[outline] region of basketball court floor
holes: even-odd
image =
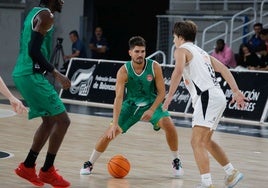
[[[200,182],[200,178],[197,167],[195,163],[190,143],[191,131],[189,118],[183,118],[173,117],[175,122],[177,131],[179,135],[179,144],[185,176],[181,179],[177,179],[172,176],[172,169],[171,164],[172,158],[166,143],[163,130],[155,133],[149,123],[143,122],[138,123],[125,134],[119,136],[116,140],[112,141],[108,148],[94,165],[94,169],[92,174],[88,176],[83,176],[79,175],[79,171],[84,161],[88,160],[96,141],[108,126],[112,116],[112,110],[109,109],[66,104],[71,120],[71,125],[66,135],[63,143],[55,161],[55,165],[61,175],[71,182],[73,188],[193,188]],[[268,132],[266,127],[243,125],[221,122],[213,137],[225,150],[234,166],[244,173],[244,179],[235,187],[240,188],[256,188],[267,187],[268,183],[267,173],[268,175]],[[0,188],[30,188],[34,186],[15,175],[14,170],[20,162],[24,160],[28,152],[31,145],[33,135],[37,127],[41,123],[40,119],[27,120],[27,114],[17,115],[13,113],[6,99],[0,99]],[[122,154],[131,162],[131,168],[129,173],[124,179],[117,179],[110,176],[107,170],[107,163],[111,157],[117,154]],[[224,174],[223,170],[211,156],[211,172],[214,183],[217,188],[224,188]],[[45,145],[37,161],[37,171],[42,166],[45,158],[47,145]],[[45,184],[45,188],[52,187]]]

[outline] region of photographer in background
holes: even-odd
[[[61,67],[61,72],[66,72],[66,71],[68,67],[69,61],[70,59],[75,57],[80,58],[87,58],[87,55],[85,46],[81,40],[79,38],[78,32],[75,30],[74,30],[69,33],[69,36],[72,43],[72,54],[64,56],[65,64],[64,62],[62,69]]]

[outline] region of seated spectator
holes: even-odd
[[[231,48],[226,45],[223,39],[218,39],[216,42],[216,46],[214,51],[211,55],[217,59],[229,68],[235,68],[236,66],[236,62],[234,54]]]
[[[260,51],[265,47],[265,43],[264,42],[260,37],[260,33],[263,28],[263,25],[260,23],[256,23],[253,25],[254,33],[248,41],[247,43],[248,43],[250,48],[252,52],[258,53]]]
[[[260,37],[264,42],[265,44],[265,48],[261,51],[259,53],[261,57],[262,62],[263,60],[263,66],[259,69],[262,70],[268,70],[268,28],[264,29],[262,29],[260,33]]]
[[[256,53],[252,51],[251,50],[250,46],[247,44],[241,44],[239,50],[239,59],[237,63],[238,66],[241,66],[246,68],[250,70],[259,70],[263,65],[263,63]]]
[[[266,52],[268,52],[268,28],[264,29],[262,29],[260,33],[260,38],[264,41],[265,45],[266,49],[265,47]]]
[[[100,27],[96,27],[95,29],[95,33],[93,37],[91,39],[89,45],[89,47],[91,51],[91,58],[96,59],[107,59],[108,57],[108,53],[109,49],[107,39],[104,37],[102,28]]]
[[[69,36],[72,43],[72,53],[69,55],[65,55],[64,57],[65,63],[63,64],[63,68],[61,68],[62,73],[63,72],[67,70],[69,62],[70,59],[75,57],[80,58],[87,58],[87,54],[85,46],[81,40],[80,39],[77,31],[75,30],[74,30],[69,33]]]

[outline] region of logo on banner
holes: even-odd
[[[246,91],[241,90],[241,91],[248,100],[249,98],[249,102],[247,102],[245,108],[243,109],[238,108],[237,103],[232,103],[234,104],[228,103],[227,108],[232,110],[243,111],[253,112],[255,109],[256,104],[259,99],[261,93],[260,92],[255,90],[256,89],[251,89],[253,90],[244,90]],[[218,78],[219,82],[223,81],[222,86],[222,87],[225,92],[225,97],[231,99],[233,97],[233,93],[231,89],[227,88],[229,87],[226,81],[219,77]]]
[[[242,109],[238,108],[237,103],[232,103],[234,104],[229,103],[228,106],[229,109],[239,110],[242,111],[246,111],[253,112],[255,110],[256,104],[259,99],[260,95],[260,92],[259,92],[254,89],[252,91],[246,90],[248,91],[241,91],[248,100],[249,98],[249,102],[247,102],[244,109]],[[228,98],[232,98],[233,92],[229,89],[227,89],[225,93],[226,97]]]
[[[182,81],[181,81],[178,87],[178,88],[174,94],[173,99],[173,101],[179,104],[181,103],[185,103],[185,104],[189,101],[190,97],[190,93],[188,91],[186,87],[187,84],[189,84],[189,80],[184,80]],[[170,86],[170,80],[172,79],[168,78],[164,78],[165,84],[165,85]]]
[[[77,94],[77,92],[79,96],[87,96],[89,92],[93,79],[93,75],[95,68],[96,70],[96,65],[94,64],[91,68],[87,69],[78,69],[73,75],[71,79],[71,86],[69,90],[71,94]]]
[[[241,109],[238,107],[237,103],[230,103],[231,100],[233,96],[233,93],[228,84],[223,78],[218,78],[221,86],[227,99],[227,106],[223,115],[226,117],[229,117],[242,119],[255,120],[259,121],[262,116],[265,106],[267,99],[267,84],[264,84],[268,77],[268,74],[264,73],[246,72],[232,72],[233,75],[235,79],[238,84],[241,91],[244,95],[249,101],[246,103],[245,108]]]

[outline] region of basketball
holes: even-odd
[[[129,173],[130,169],[130,163],[127,158],[122,155],[118,155],[120,154],[113,156],[109,161],[107,165],[108,171],[110,175],[116,178],[122,178],[126,176]]]

